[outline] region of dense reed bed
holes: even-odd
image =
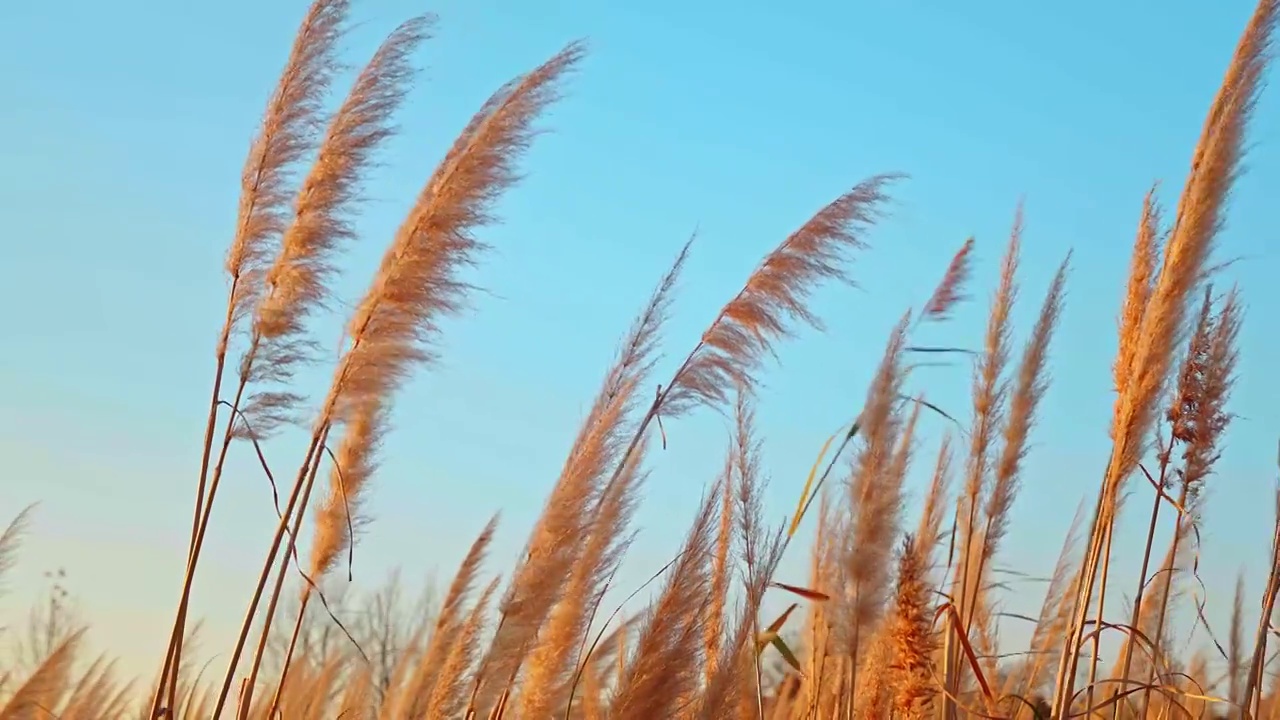
[[[497,90],[472,118],[424,184],[347,323],[330,385],[317,405],[308,407],[294,375],[322,361],[312,321],[330,297],[340,251],[355,238],[360,184],[414,78],[411,54],[430,35],[432,17],[411,18],[386,38],[332,113],[327,112],[349,0],[316,0],[308,10],[244,166],[239,211],[225,266],[230,288],[218,341],[187,554],[167,646],[150,687],[123,683],[107,658],[86,656],[82,631],[51,605],[36,613],[22,661],[0,669],[0,720],[23,718],[471,718],[840,720],[854,718],[1280,717],[1280,684],[1272,683],[1269,622],[1280,586],[1280,512],[1257,631],[1244,627],[1241,592],[1221,656],[1179,657],[1169,622],[1184,578],[1195,574],[1203,498],[1228,427],[1243,303],[1235,289],[1222,290],[1213,250],[1239,166],[1280,3],[1260,0],[1213,101],[1175,209],[1166,213],[1153,192],[1136,200],[1137,234],[1119,311],[1110,458],[1061,550],[1028,648],[1002,648],[996,635],[1001,584],[993,577],[1020,491],[1022,467],[1049,384],[1055,330],[1067,299],[1069,254],[1046,289],[1020,287],[1021,209],[1015,213],[973,369],[970,410],[957,416],[936,457],[919,455],[919,419],[942,411],[916,392],[911,376],[926,351],[916,339],[929,323],[944,323],[967,295],[975,241],[964,242],[916,309],[902,308],[856,419],[822,446],[788,522],[777,526],[763,510],[762,443],[755,424],[754,377],[799,325],[821,326],[808,301],[819,284],[852,281],[850,261],[871,237],[899,178],[889,173],[860,181],[797,226],[751,273],[669,375],[658,372],[664,327],[691,244],[682,247],[623,338],[523,551],[517,558],[488,558],[497,519],[482,528],[433,609],[400,614],[394,584],[367,598],[361,624],[341,624],[324,580],[345,572],[400,385],[441,354],[441,321],[466,309],[473,289],[461,273],[485,260],[483,234],[546,110],[585,55],[576,43]],[[287,424],[305,428],[310,437],[293,473],[276,478],[279,517],[231,655],[201,669],[188,607],[232,447],[262,456],[274,433]],[[632,540],[631,518],[644,492],[647,456],[685,414],[717,411],[732,419],[734,435],[674,557],[648,588],[648,607],[619,618],[602,601]],[[1119,577],[1110,566],[1119,506],[1151,502],[1139,577]],[[904,479],[921,463],[933,470],[918,518],[906,515]],[[774,573],[787,553],[808,552],[809,578],[803,587],[779,582]],[[1026,337],[1015,338],[1009,318],[1027,290],[1036,290],[1038,317]],[[0,573],[13,563],[26,521],[19,515],[0,538]],[[1107,595],[1132,592],[1131,613],[1103,616]],[[1100,664],[1102,635],[1120,637],[1118,657]],[[766,596],[787,598],[781,615],[764,615]],[[310,547],[298,547],[304,522],[314,524]],[[1156,531],[1172,533],[1167,549],[1155,546]]]

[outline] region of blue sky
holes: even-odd
[[[771,474],[770,512],[788,513],[825,436],[855,414],[888,330],[906,308],[922,302],[953,252],[970,233],[978,238],[974,300],[927,341],[976,346],[1015,205],[1027,203],[1018,338],[1024,336],[1053,271],[1070,248],[1075,252],[1067,303],[1051,364],[1053,376],[1003,564],[1032,574],[1047,574],[1077,501],[1094,490],[1106,453],[1115,316],[1142,195],[1158,179],[1172,204],[1206,109],[1252,6],[1244,0],[1205,4],[1182,0],[947,3],[921,0],[776,3],[446,2],[431,6],[385,0],[357,3],[346,51],[359,64],[400,20],[428,9],[441,19],[420,57],[426,69],[379,168],[339,292],[347,302],[357,297],[404,211],[456,132],[493,89],[580,37],[592,50],[523,166],[528,176],[501,204],[502,225],[484,233],[495,248],[474,278],[486,288],[472,315],[447,325],[442,362],[404,390],[370,510],[377,520],[357,552],[356,581],[372,585],[397,565],[416,583],[436,569],[446,577],[491,513],[504,512],[494,571],[521,546],[620,336],[683,241],[700,229],[665,346],[681,357],[763,254],[816,209],[871,173],[904,171],[892,218],[875,230],[855,269],[859,289],[827,288],[815,300],[829,328],[785,343],[763,378],[760,417]],[[226,299],[220,263],[232,228],[241,162],[306,3],[61,2],[5,4],[0,14],[0,132],[0,307],[8,308],[0,364],[0,515],[41,500],[32,537],[2,606],[11,612],[37,596],[41,571],[63,566],[101,645],[147,673],[174,598],[189,516],[215,333]],[[1248,305],[1233,428],[1206,513],[1204,572],[1212,616],[1222,624],[1236,571],[1247,566],[1253,604],[1270,529],[1278,415],[1273,374],[1280,357],[1270,318],[1280,307],[1274,276],[1278,222],[1265,206],[1280,188],[1280,106],[1273,92],[1258,107],[1248,173],[1238,187],[1222,249]],[[666,427],[671,447],[657,455],[624,585],[633,587],[669,557],[721,459],[725,423],[707,413]],[[210,651],[222,649],[269,534],[269,490],[241,448],[216,520],[196,608],[208,621]],[[912,385],[955,414],[967,416],[968,369],[960,365],[919,371]],[[1139,490],[1121,542],[1121,568],[1132,567],[1149,498]],[[1025,612],[1039,606],[1036,586],[1014,586],[1008,609]],[[275,465],[297,461],[297,443],[287,438],[270,449]],[[946,423],[928,417],[921,472]],[[783,574],[801,582],[804,563],[798,553]],[[321,328],[336,343],[340,312]],[[322,392],[324,370],[307,387]]]

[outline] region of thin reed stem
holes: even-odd
[[[1155,494],[1141,561],[1131,614],[1130,627],[1136,629],[1140,627],[1141,616],[1147,585],[1155,534],[1159,519],[1161,509],[1164,503],[1163,490],[1167,485],[1170,454],[1172,450],[1172,437],[1169,445],[1160,455],[1161,464],[1154,490]],[[1124,644],[1118,677],[1123,681],[1127,681],[1131,671],[1135,642],[1131,640]],[[1152,666],[1157,666],[1160,643],[1159,635],[1151,639],[1155,645]],[[1118,720],[1122,704],[1117,701],[1113,707],[1113,720]],[[1149,695],[1150,690],[1146,689],[1143,696]],[[1124,688],[1118,688],[1117,692]]]
[[[1163,637],[1173,586],[1171,580],[1163,584],[1158,606],[1156,623],[1152,632],[1152,639],[1158,649],[1160,645],[1158,639]],[[1178,501],[1178,515],[1176,519],[1170,552],[1172,558],[1177,556],[1184,532],[1184,523],[1194,521],[1186,517],[1185,505],[1189,496],[1184,485]],[[1160,658],[1158,653],[1151,664],[1147,680],[1148,687],[1144,688],[1140,716],[1145,719],[1149,711],[1152,688],[1149,686],[1159,678],[1159,664]]]
[[[322,100],[336,68],[335,47],[342,33],[349,0],[314,0],[301,24],[284,70],[271,97],[260,129],[244,165],[237,229],[228,253],[226,267],[231,280],[226,317],[217,342],[215,375],[210,409],[206,426],[186,573],[160,682],[152,706],[152,716],[158,713],[167,689],[169,711],[173,711],[177,669],[180,663],[192,582],[216,488],[216,477],[205,494],[214,430],[229,343],[236,326],[255,308],[263,290],[264,264],[273,241],[283,232],[289,194],[290,169],[316,144]],[[235,418],[239,403],[233,403],[231,418]]]
[[[277,529],[270,547],[229,661],[227,670],[215,704],[214,717],[220,717],[226,704],[244,646],[251,631],[257,610],[271,573],[275,566],[275,560],[284,535],[288,528],[288,523],[293,514],[305,487],[309,469],[318,461],[319,449],[327,436],[327,429],[314,435],[287,502],[277,525]],[[244,694],[249,695],[249,688],[246,684]]]
[[[227,316],[219,341],[215,364],[215,373],[202,446],[200,469],[195,504],[192,531],[185,574],[175,619],[166,650],[165,658],[151,708],[151,717],[158,717],[164,708],[172,711],[172,702],[166,700],[165,692],[168,685],[176,683],[176,669],[181,652],[180,646],[193,579],[195,561],[199,554],[202,520],[207,513],[205,495],[225,365],[227,340],[233,324],[233,306],[229,303]],[[239,281],[235,278],[231,294],[235,295],[234,284]]]
[[[1086,682],[1086,708],[1094,707],[1094,702],[1098,668],[1101,652],[1100,646],[1102,633],[1104,626],[1105,603],[1108,586],[1110,564],[1112,555],[1114,532],[1114,515],[1105,530],[1104,547],[1093,627],[1091,634],[1092,645]]]
[[[1254,641],[1254,651],[1251,659],[1244,690],[1243,705],[1247,717],[1257,717],[1262,701],[1262,678],[1266,662],[1266,650],[1270,634],[1271,620],[1274,616],[1277,595],[1280,595],[1280,485],[1276,490],[1275,516],[1271,554],[1266,587],[1261,604],[1261,613]]]
[[[1054,716],[1061,719],[1069,714],[1079,657],[1079,641],[1099,571],[1106,573],[1106,563],[1102,556],[1106,537],[1112,530],[1122,487],[1129,478],[1148,443],[1161,391],[1168,381],[1176,342],[1184,327],[1190,295],[1203,278],[1220,229],[1227,196],[1237,176],[1249,122],[1269,59],[1267,51],[1280,9],[1280,0],[1260,0],[1240,39],[1222,83],[1210,107],[1177,208],[1163,263],[1141,321],[1133,335],[1120,340],[1134,345],[1126,386],[1119,388],[1112,421],[1112,451],[1102,481],[1100,505],[1076,603],[1078,610],[1068,633],[1069,645],[1061,660],[1055,689]]]
[[[241,720],[247,720],[247,715],[254,693],[258,676],[265,653],[275,614],[288,570],[290,558],[294,552],[297,540],[323,456],[322,452],[317,451],[308,471],[304,489],[293,515],[293,527],[289,533],[287,546],[280,557],[275,583],[265,611],[259,641],[250,668],[242,708]],[[317,447],[323,448],[327,439],[329,430],[326,428]],[[286,513],[283,520],[288,520],[290,514]],[[279,548],[278,541],[274,547]]]
[[[287,679],[290,667],[299,637],[303,628],[305,616],[311,596],[311,592],[305,592],[302,596],[297,618],[288,643],[279,678],[270,705],[269,716],[274,715],[279,709],[280,702]],[[308,591],[311,586],[307,586]]]

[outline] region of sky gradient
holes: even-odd
[[[369,183],[359,239],[346,256],[339,294],[346,304],[358,297],[404,212],[454,136],[493,89],[581,37],[591,50],[522,166],[527,176],[499,205],[503,224],[482,233],[495,248],[472,278],[486,289],[467,317],[447,323],[441,360],[402,391],[370,509],[375,521],[357,549],[356,582],[375,585],[395,566],[417,584],[435,570],[444,582],[492,512],[503,511],[491,571],[505,571],[523,543],[622,334],[685,239],[699,231],[665,339],[667,375],[763,255],[820,207],[868,175],[895,170],[911,175],[894,189],[893,215],[872,232],[853,269],[859,288],[826,287],[814,301],[828,328],[785,342],[761,379],[760,422],[770,474],[769,512],[788,513],[822,440],[856,414],[889,329],[907,308],[921,304],[966,236],[978,238],[972,301],[920,340],[976,348],[1016,205],[1025,201],[1026,223],[1016,341],[1021,345],[1057,264],[1074,251],[1065,310],[1051,357],[1052,376],[1001,566],[1047,575],[1078,501],[1095,490],[1106,457],[1116,316],[1143,193],[1157,180],[1171,208],[1204,116],[1253,4],[1247,0],[1040,3],[927,1],[630,3],[357,2],[343,57],[359,65],[400,20],[427,10],[440,19],[418,58],[425,70]],[[132,671],[149,673],[178,589],[216,337],[226,301],[221,261],[233,227],[241,164],[306,2],[161,3],[148,0],[60,0],[0,6],[0,307],[6,307],[0,377],[0,522],[38,500],[33,533],[0,605],[5,621],[40,595],[40,572],[62,566],[100,648],[119,654]],[[1220,251],[1247,304],[1233,426],[1206,509],[1203,568],[1211,619],[1223,625],[1236,572],[1248,568],[1249,608],[1256,605],[1270,532],[1280,414],[1276,213],[1267,209],[1280,192],[1280,98],[1270,92],[1256,110],[1247,173],[1237,187]],[[215,519],[194,613],[207,619],[207,650],[221,651],[240,614],[273,520],[269,492],[246,447],[237,449]],[[670,425],[636,522],[641,532],[619,585],[633,588],[670,556],[722,459],[726,423],[707,412]],[[964,420],[970,371],[960,364],[918,371],[910,386]],[[1136,563],[1145,511],[1131,511],[1119,543],[1125,585]],[[929,416],[912,490],[916,494],[946,422]],[[1010,611],[1035,612],[1040,586],[1016,583],[1006,600]],[[272,464],[288,468],[301,455],[295,437],[271,445]],[[342,305],[321,326],[322,341],[337,343]],[[796,552],[784,566],[785,580],[803,582],[804,558]],[[327,367],[301,378],[313,395],[325,390]]]

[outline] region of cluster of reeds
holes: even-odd
[[[1212,253],[1239,162],[1280,1],[1260,0],[1208,116],[1172,221],[1166,223],[1154,191],[1144,199],[1119,321],[1111,452],[1087,527],[1080,514],[1053,573],[1028,651],[1002,663],[998,640],[999,586],[992,576],[1021,486],[1022,465],[1048,383],[1050,350],[1067,291],[1068,256],[1045,290],[1035,325],[1018,345],[1009,322],[1018,297],[1022,212],[1016,213],[980,351],[973,352],[972,410],[940,447],[919,518],[906,518],[904,481],[916,458],[921,415],[943,412],[912,389],[912,370],[925,347],[916,337],[949,317],[966,295],[974,241],[961,245],[932,294],[894,326],[857,418],[825,443],[788,524],[773,526],[762,509],[763,475],[753,402],[754,377],[778,343],[801,324],[820,326],[807,301],[820,282],[849,280],[848,263],[884,210],[895,175],[868,178],[824,206],[765,258],[669,375],[656,374],[664,324],[690,245],[682,247],[620,345],[531,535],[504,582],[486,577],[485,562],[497,518],[481,530],[433,614],[384,634],[376,652],[337,620],[320,588],[348,559],[398,387],[437,356],[443,319],[464,309],[472,289],[461,272],[484,259],[481,236],[535,131],[535,122],[585,53],[577,43],[496,91],[468,123],[423,187],[347,325],[330,387],[316,407],[307,409],[293,376],[320,359],[310,322],[329,301],[337,253],[354,238],[361,183],[413,78],[412,52],[429,35],[432,17],[411,18],[385,40],[332,114],[325,111],[349,0],[315,0],[306,15],[244,168],[238,220],[225,265],[231,287],[220,332],[184,578],[159,676],[139,709],[104,660],[77,669],[80,632],[62,632],[19,679],[0,675],[1,718],[284,718],[789,719],[1125,716],[1226,715],[1256,718],[1280,715],[1280,688],[1267,683],[1269,622],[1280,586],[1280,513],[1257,634],[1247,641],[1238,593],[1222,683],[1209,676],[1205,657],[1184,664],[1171,650],[1170,612],[1193,565],[1203,498],[1228,425],[1242,308],[1238,292],[1214,293]],[[309,428],[310,442],[293,475],[270,480],[282,488],[278,521],[232,652],[211,682],[192,677],[189,602],[229,451],[239,441],[263,459],[264,443],[287,422]],[[709,484],[678,554],[662,572],[646,610],[618,620],[601,603],[632,540],[630,521],[646,479],[646,452],[677,416],[700,410],[723,411],[735,424],[721,474]],[[1104,617],[1118,509],[1133,489],[1151,492],[1150,523],[1129,617]],[[780,583],[774,573],[796,536],[816,526],[806,587]],[[1124,637],[1111,673],[1100,675],[1100,638],[1105,631]],[[0,572],[11,562],[21,521],[0,537]],[[1171,545],[1153,570],[1154,536],[1159,526],[1173,526]],[[760,617],[766,594],[794,599],[780,617]],[[296,540],[309,517],[315,528],[308,554]],[[284,591],[291,574],[301,589],[295,600]]]

